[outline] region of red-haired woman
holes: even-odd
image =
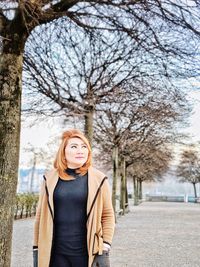
[[[115,221],[108,180],[104,174],[91,166],[91,148],[89,143],[85,136],[78,130],[72,129],[63,133],[61,143],[54,164],[54,169],[45,175],[40,194],[36,215],[34,230],[34,238],[33,251],[34,267],[110,267],[109,252],[114,232]]]

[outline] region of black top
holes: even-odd
[[[68,167],[67,172],[68,174],[75,177],[77,179],[68,181],[60,178],[59,179],[55,188],[53,196],[54,206],[54,238],[53,247],[56,252],[68,255],[87,255],[87,231],[86,227],[87,215],[87,207],[88,185],[88,174],[82,176],[75,173],[75,169],[69,169]]]

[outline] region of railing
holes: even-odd
[[[184,202],[184,196],[162,196],[150,195],[146,195],[146,201],[159,201],[157,202],[161,201],[161,202],[163,201],[166,202],[164,201],[169,202]]]
[[[188,195],[182,196],[164,196],[150,195],[146,195],[145,198],[146,201],[163,202],[187,202],[196,203],[200,203],[200,197],[194,198],[196,197],[190,196],[186,196]]]
[[[25,194],[17,194],[16,197],[15,208],[14,213],[14,217],[15,221],[17,219],[27,218],[33,216],[35,216],[36,212],[36,210],[38,199],[38,195],[27,193]]]

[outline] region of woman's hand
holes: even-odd
[[[38,249],[34,249],[33,252],[33,267],[38,267]]]
[[[93,262],[92,267],[110,267],[110,263],[109,252],[107,251],[103,251],[103,254],[101,255],[96,255]]]

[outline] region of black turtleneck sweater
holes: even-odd
[[[68,168],[66,172],[70,175],[75,177],[75,180],[71,180],[67,181],[60,178],[59,179],[55,188],[53,196],[54,206],[54,236],[53,247],[55,252],[67,255],[87,255],[87,232],[86,228],[87,212],[88,181],[88,175],[81,176],[75,173],[75,169],[70,169]]]

